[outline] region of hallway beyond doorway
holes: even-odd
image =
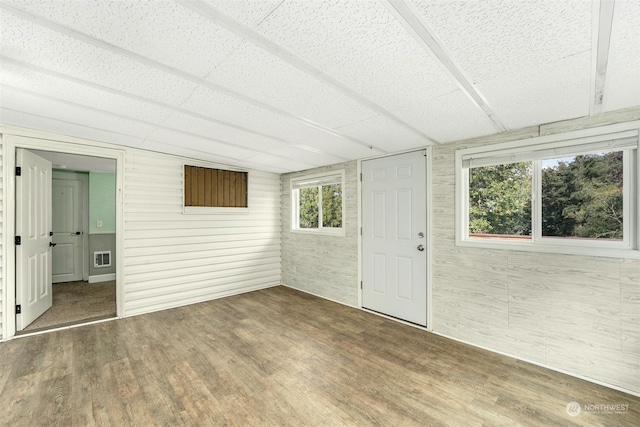
[[[90,284],[85,281],[58,283],[53,285],[53,306],[32,323],[25,328],[24,332],[32,332],[36,330],[64,326],[71,324],[116,316],[116,281],[110,281]]]

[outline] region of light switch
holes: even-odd
[[[97,220],[96,223],[96,227],[99,228],[103,227],[103,221],[101,220]]]

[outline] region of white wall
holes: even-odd
[[[123,196],[117,203],[122,204],[124,245],[121,280],[118,284],[123,304],[120,308],[123,315],[128,316],[194,303],[280,284],[280,178],[277,174],[249,171],[249,209],[247,213],[225,214],[183,214],[182,177],[184,163],[206,165],[205,163],[173,156],[37,132],[40,143],[82,152],[106,148],[124,152]],[[6,296],[6,272],[1,272],[0,297]],[[7,147],[6,143],[4,147],[2,167],[6,167]],[[0,198],[6,192],[5,183],[0,184]],[[0,224],[4,223],[5,213],[0,210]],[[7,201],[6,210],[13,209],[13,202]],[[16,131],[29,135],[30,131]],[[0,300],[0,306],[9,302]],[[208,166],[224,168],[218,164]]]
[[[621,259],[461,247],[455,245],[454,219],[455,211],[454,195],[455,185],[454,152],[459,149],[571,130],[609,123],[636,120],[640,109],[587,119],[576,120],[433,147],[433,309],[434,331],[464,341],[640,393],[640,260]]]
[[[283,284],[349,305],[358,306],[358,272],[357,249],[358,245],[357,210],[357,162],[351,162],[282,175],[281,179],[282,191],[281,197],[282,213],[282,276]],[[337,170],[345,170],[345,181],[343,190],[345,194],[345,236],[314,235],[290,232],[291,216],[291,201],[290,180],[305,175],[324,173]]]
[[[182,181],[183,159],[139,150],[127,150],[125,161],[125,196],[124,203],[125,263],[124,267],[125,285],[125,315],[133,315],[202,301],[280,284],[280,180],[277,174],[249,171],[249,213],[199,215],[182,213],[183,193]]]

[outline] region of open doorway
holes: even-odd
[[[26,333],[107,318],[116,317],[116,267],[115,263],[116,231],[116,161],[112,159],[38,150],[27,150],[33,155],[43,159],[51,164],[50,206],[45,208],[51,212],[49,249],[50,265],[46,272],[50,284],[51,306],[27,324],[17,321],[18,330]],[[20,199],[28,196],[16,190],[16,206],[20,205]],[[23,284],[16,282],[16,295],[20,295]],[[29,191],[23,188],[21,192]]]

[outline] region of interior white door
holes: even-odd
[[[16,235],[20,237],[20,244],[16,246],[16,303],[20,308],[20,313],[16,313],[16,327],[18,331],[23,329],[36,319],[52,306],[51,243],[52,216],[51,205],[52,179],[52,166],[50,162],[24,149],[17,149],[17,165],[21,171],[20,176],[16,176]]]
[[[423,151],[409,153],[362,161],[362,303],[363,307],[417,324],[426,326],[427,307],[426,208],[426,158]]]
[[[76,281],[82,280],[83,273],[82,269],[83,249],[82,222],[82,181],[75,179],[56,179],[54,176],[52,185],[53,193],[52,197],[53,239],[54,246],[52,250],[52,277],[53,283]]]

